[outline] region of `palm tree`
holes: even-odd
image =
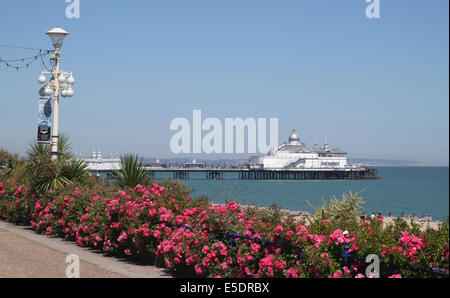
[[[113,180],[121,187],[127,187],[134,188],[137,184],[145,185],[150,182],[149,171],[145,169],[141,158],[138,162],[138,155],[126,154],[120,158],[120,162],[121,168],[113,171],[112,176]]]
[[[63,176],[73,182],[83,183],[86,182],[89,177],[89,174],[87,170],[87,164],[81,159],[71,159],[66,165],[62,167],[62,172]]]
[[[68,136],[64,134],[60,134],[59,138],[58,139],[58,159],[61,160],[68,160],[73,157],[70,151],[70,145],[69,138]],[[49,144],[43,144],[35,142],[34,144],[30,144],[30,148],[27,153],[30,160],[37,156],[44,155],[50,155],[51,153],[51,145]]]
[[[29,167],[34,181],[33,185],[36,191],[44,191],[61,189],[70,184],[77,183],[83,183],[87,182],[90,173],[86,170],[87,166],[82,159],[74,159],[70,151],[70,146],[69,137],[63,134],[61,134],[58,140],[58,158],[55,162],[51,160],[51,146],[37,143],[31,144],[28,151],[29,163],[30,161]]]
[[[57,190],[62,189],[73,182],[67,178],[64,174],[62,168],[57,168],[53,171],[52,171],[47,175],[35,175],[35,177],[33,185],[35,190],[41,192],[45,192],[49,190]],[[55,164],[50,162],[49,164]]]

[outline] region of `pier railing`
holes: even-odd
[[[146,167],[152,178],[157,178],[157,173],[161,174],[166,173],[171,174],[172,178],[178,180],[200,179],[211,180],[221,180],[225,179],[236,180],[373,180],[381,178],[376,169],[361,168],[353,169],[262,169],[228,168],[164,168]],[[103,172],[110,173],[110,171],[94,171],[92,172]],[[204,174],[203,179],[200,174]]]

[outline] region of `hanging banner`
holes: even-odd
[[[52,110],[52,100],[48,97],[40,97],[39,102],[39,112],[38,135],[37,139],[38,143],[50,144],[51,139],[51,128],[52,122],[51,124]]]

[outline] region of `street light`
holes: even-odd
[[[55,49],[54,53],[51,57],[51,61],[54,62],[54,69],[49,72],[42,72],[38,79],[38,81],[42,86],[39,93],[40,95],[49,96],[53,95],[53,100],[54,104],[53,111],[53,130],[51,140],[51,144],[52,160],[56,160],[58,155],[59,122],[59,94],[64,97],[72,97],[74,93],[72,86],[75,82],[72,73],[67,72],[60,70],[60,52],[64,39],[70,33],[58,27],[57,26],[46,33],[51,39]],[[51,79],[47,82],[46,74],[52,75]]]
[[[46,33],[51,39],[54,47],[56,49],[60,49],[63,43],[64,38],[69,34],[68,32],[58,27],[56,27]]]

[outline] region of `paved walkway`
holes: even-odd
[[[0,221],[0,278],[16,277],[23,278],[62,278],[66,277],[66,269],[69,265],[66,261],[66,257],[70,254],[78,255],[80,260],[80,278],[153,278],[170,277],[164,270],[153,266],[145,265],[139,265],[112,257],[107,257],[98,252],[77,246],[72,242],[57,238],[51,238],[44,235],[40,235],[31,230],[30,227],[18,226],[10,224]]]

